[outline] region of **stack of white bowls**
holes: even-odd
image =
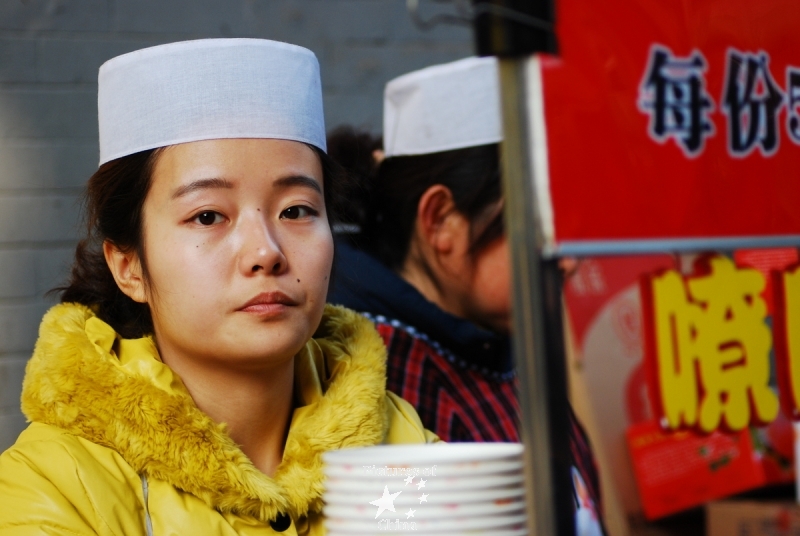
[[[357,536],[370,534],[405,533],[440,536],[457,534],[464,535],[527,536],[524,496],[522,445],[503,443],[460,443],[452,444],[378,446],[329,452],[324,455],[326,481],[324,514],[328,536]]]

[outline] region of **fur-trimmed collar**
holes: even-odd
[[[213,508],[266,521],[285,511],[295,518],[320,511],[323,480],[321,454],[327,450],[377,444],[383,441],[388,427],[385,405],[385,347],[370,321],[343,307],[327,306],[318,333],[296,357],[296,377],[306,405],[296,411],[285,446],[283,460],[272,479],[260,472],[230,438],[224,425],[217,424],[198,409],[177,376],[159,360],[152,338],[125,340],[120,338],[86,306],[65,303],[52,308],[43,319],[34,353],[27,367],[22,396],[22,410],[31,421],[49,424],[118,452],[139,473],[165,482],[201,498]]]

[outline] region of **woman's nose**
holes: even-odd
[[[243,229],[245,237],[243,241],[240,259],[240,269],[246,276],[261,272],[272,274],[278,274],[286,270],[288,266],[287,260],[282,250],[280,242],[274,231],[267,222],[262,220],[246,222]]]
[[[257,272],[261,270],[267,271],[268,268],[270,272],[276,273],[281,271],[283,263],[279,260],[270,267],[269,265],[269,261],[264,262],[260,264],[254,264],[250,270],[252,272]],[[265,257],[265,254],[260,255]],[[260,260],[255,261],[260,263]]]

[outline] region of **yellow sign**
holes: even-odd
[[[669,428],[696,427],[705,432],[711,432],[721,427],[735,432],[752,424],[770,423],[777,415],[780,406],[777,397],[769,386],[771,333],[766,323],[767,307],[761,295],[765,286],[764,276],[755,269],[738,267],[725,256],[708,256],[699,264],[695,274],[685,278],[674,269],[648,278],[643,283],[645,313],[648,317],[648,357],[656,375],[660,408]]]

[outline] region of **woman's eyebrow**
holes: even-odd
[[[221,188],[230,189],[234,188],[234,184],[226,179],[218,178],[210,178],[206,179],[200,179],[179,187],[174,191],[171,197],[173,200],[198,190]]]
[[[275,188],[286,188],[294,186],[298,186],[310,188],[321,194],[322,190],[318,181],[310,177],[302,175],[292,175],[283,177],[274,181],[273,186]]]

